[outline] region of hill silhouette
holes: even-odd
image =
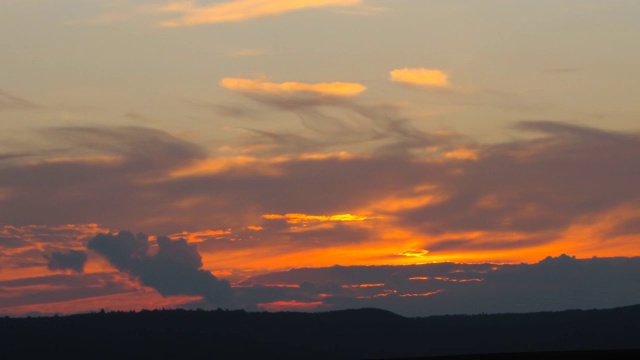
[[[63,358],[84,356],[94,358],[178,358],[193,357],[246,359],[253,358],[282,359],[391,359],[468,355],[461,358],[481,358],[485,355],[510,354],[543,356],[546,352],[570,352],[575,355],[585,351],[605,351],[609,359],[638,355],[638,351],[618,351],[640,349],[640,305],[602,310],[575,310],[521,314],[500,314],[458,315],[409,318],[379,309],[344,310],[320,313],[268,312],[181,310],[161,310],[134,312],[105,312],[48,317],[0,318],[0,347],[6,359],[36,356]]]

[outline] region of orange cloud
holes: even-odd
[[[477,160],[479,157],[476,151],[473,149],[464,148],[460,148],[446,153],[445,157],[450,159],[467,160]]]
[[[269,220],[274,220],[285,219],[289,223],[296,223],[319,222],[347,222],[362,221],[374,218],[363,216],[358,216],[350,214],[326,215],[311,215],[296,213],[290,213],[285,215],[271,214],[266,214],[262,217]]]
[[[165,13],[178,13],[182,15],[176,19],[164,21],[161,25],[167,27],[180,27],[211,23],[236,22],[274,15],[311,8],[354,6],[360,4],[363,0],[272,0],[268,1],[260,0],[235,0],[204,7],[200,6],[194,0],[186,0],[163,6],[157,9],[158,12]]]
[[[231,229],[227,229],[225,230],[207,230],[195,232],[191,232],[183,231],[183,232],[171,235],[170,238],[175,239],[183,238],[189,243],[199,243],[203,242],[208,239],[213,238],[218,238],[227,235],[231,235]]]
[[[448,74],[438,69],[414,68],[406,68],[402,69],[397,69],[390,72],[391,81],[411,85],[430,87],[447,87],[450,85],[448,79]]]
[[[256,80],[237,78],[225,78],[221,80],[220,85],[229,90],[242,93],[276,95],[303,93],[327,96],[349,97],[357,95],[366,90],[365,86],[358,83],[348,83],[340,82],[326,83],[310,84],[295,82],[274,83],[261,80]]]

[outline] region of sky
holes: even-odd
[[[412,315],[450,312],[557,309],[573,305],[566,298],[532,303],[530,293],[518,293],[520,306],[495,307],[465,304],[433,264],[448,263],[451,274],[470,273],[454,286],[486,296],[515,282],[509,276],[471,275],[509,272],[516,264],[536,278],[543,292],[550,260],[563,263],[553,271],[605,266],[609,281],[583,282],[577,293],[613,291],[615,299],[591,297],[580,306],[626,305],[640,298],[623,279],[638,272],[632,257],[640,256],[640,107],[637,101],[640,59],[639,1],[632,0],[269,0],[0,0],[0,314],[67,313],[105,309],[184,307],[317,310],[371,304]],[[314,282],[297,277],[267,282],[263,276],[302,268],[325,274]],[[344,268],[362,272],[381,269],[377,276],[350,282]],[[398,284],[396,272],[407,276]]]

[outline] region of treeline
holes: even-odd
[[[542,356],[542,352],[577,351],[606,351],[609,358],[634,358],[639,352],[618,353],[613,350],[640,349],[640,305],[613,309],[513,314],[437,316],[422,318],[407,318],[385,311],[374,309],[349,310],[319,313],[267,312],[180,310],[163,310],[132,312],[101,312],[54,317],[0,318],[0,348],[4,359],[29,358],[33,356],[56,358],[72,357],[107,358],[170,358],[253,359],[257,358],[278,359],[386,359],[477,354],[493,354],[528,353]]]

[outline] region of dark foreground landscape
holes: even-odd
[[[171,310],[132,312],[105,312],[54,317],[0,318],[0,347],[4,360],[38,356],[53,358],[85,357],[90,358],[216,358],[242,359],[397,359],[447,356],[453,359],[483,359],[506,358],[517,354],[519,358],[547,358],[551,351],[578,358],[588,355],[611,359],[636,358],[640,352],[640,305],[604,310],[549,312],[518,314],[436,316],[424,318],[407,318],[378,309],[367,309],[314,313],[278,313],[234,311]]]

